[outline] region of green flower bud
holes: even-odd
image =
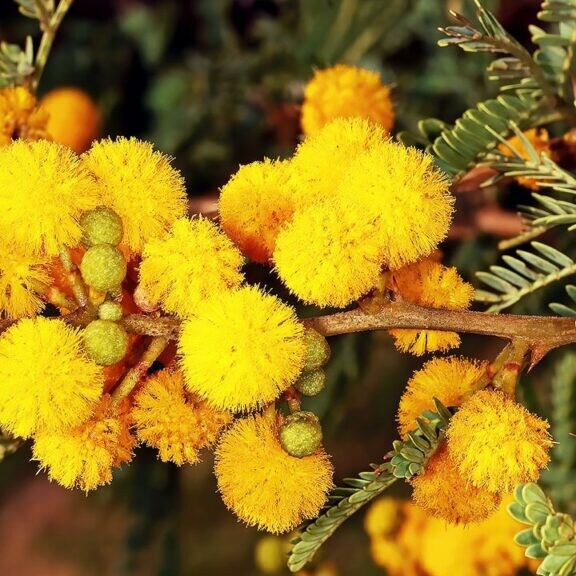
[[[99,306],[98,311],[98,315],[100,319],[105,320],[116,321],[120,320],[123,316],[123,310],[121,304],[111,301],[105,301]]]
[[[280,442],[283,449],[292,456],[300,458],[313,454],[322,443],[322,429],[319,420],[315,414],[311,412],[301,411],[290,415],[285,420],[280,429]]]
[[[83,242],[85,246],[90,247],[99,244],[107,244],[118,245],[122,239],[123,233],[123,224],[119,215],[111,209],[104,206],[100,206],[92,210],[84,213],[80,220],[80,224],[83,231]]]
[[[114,364],[123,359],[126,354],[128,347],[128,335],[124,328],[118,324],[109,320],[103,320],[99,319],[91,322],[83,331],[84,346],[87,353],[97,364],[106,366]]]
[[[306,396],[315,396],[325,388],[326,376],[322,369],[317,369],[308,372],[304,372],[293,385],[301,393]]]
[[[81,274],[85,282],[94,289],[101,292],[111,291],[117,289],[122,282],[126,274],[127,266],[125,258],[120,250],[110,244],[98,244],[88,249],[84,255],[80,265]]]
[[[304,364],[303,372],[308,372],[320,368],[326,364],[330,357],[330,347],[325,337],[313,329],[311,328],[306,328],[304,334],[304,338],[306,346],[306,354]]]

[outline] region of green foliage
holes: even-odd
[[[514,518],[531,527],[517,534],[515,541],[520,545],[526,547],[526,557],[543,559],[537,571],[538,576],[573,576],[576,572],[576,533],[573,519],[569,515],[556,512],[551,502],[536,484],[530,483],[518,486],[515,492],[515,502],[509,506],[509,511]]]
[[[31,76],[34,72],[34,51],[31,38],[27,37],[24,51],[18,45],[5,43],[5,42],[0,43],[0,88],[15,85],[23,84],[27,78]]]
[[[447,427],[451,414],[440,402],[435,399],[436,412],[427,411],[417,420],[418,428],[410,433],[406,441],[395,441],[391,452],[386,455],[389,461],[379,466],[372,465],[373,471],[360,473],[358,478],[343,479],[346,486],[333,490],[329,498],[329,502],[319,517],[307,525],[293,543],[288,562],[289,569],[293,572],[300,570],[332,535],[340,525],[359,509],[392,485],[397,479],[402,478],[407,480],[423,471],[426,462],[436,450],[443,437],[443,432]]]

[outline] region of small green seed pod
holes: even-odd
[[[280,429],[280,442],[283,449],[290,455],[301,459],[314,453],[322,443],[322,429],[319,420],[315,414],[311,412],[301,411],[290,415],[285,420]]]
[[[81,262],[80,267],[81,274],[85,282],[94,289],[101,292],[105,292],[115,290],[120,286],[126,274],[127,268],[126,260],[120,250],[110,244],[98,244],[88,249],[84,255]]]
[[[123,233],[123,224],[119,215],[111,209],[104,206],[100,206],[83,214],[80,220],[80,224],[83,231],[83,242],[86,247],[90,247],[99,244],[107,244],[118,245],[122,239]]]
[[[87,325],[83,332],[84,347],[89,356],[99,365],[108,366],[116,363],[123,359],[128,349],[128,335],[124,328],[118,324],[112,321],[99,319],[91,322]]]
[[[303,372],[308,372],[320,368],[326,364],[330,357],[330,347],[325,337],[312,328],[306,328],[304,334],[304,338],[306,346],[306,354],[304,364]]]
[[[116,321],[120,320],[123,316],[123,310],[121,304],[111,301],[106,301],[99,305],[98,311],[98,315],[101,320],[105,320]]]
[[[317,369],[308,372],[304,372],[293,385],[302,395],[309,396],[314,396],[320,393],[325,388],[326,376],[322,369]]]

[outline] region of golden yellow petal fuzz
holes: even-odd
[[[389,276],[388,284],[390,289],[401,294],[402,298],[412,303],[427,307],[454,310],[463,310],[468,308],[473,297],[474,291],[473,287],[462,279],[455,268],[447,267],[432,259],[425,259],[391,272]],[[409,352],[418,356],[422,355],[428,352],[447,351],[460,345],[460,339],[457,333],[436,331],[422,331],[407,329],[394,329],[389,331],[395,340],[396,347],[403,352]]]
[[[381,262],[379,256],[380,246],[375,237],[375,227],[364,220],[362,212],[353,205],[348,207],[335,203],[324,202],[297,213],[293,219],[279,234],[273,259],[278,274],[290,291],[303,301],[323,307],[343,307],[358,299],[376,286],[380,278]]]
[[[23,86],[5,88],[0,90],[0,146],[5,146],[18,139],[33,141],[41,139],[49,139],[46,127],[48,119],[46,112],[38,108],[34,95]]]
[[[158,450],[160,459],[165,462],[171,461],[180,466],[186,463],[193,464],[200,461],[199,450],[214,445],[222,429],[232,421],[232,415],[227,412],[215,410],[192,394],[187,394],[184,388],[184,380],[180,371],[162,370],[148,379],[136,395],[131,415],[139,440]]]
[[[23,254],[56,256],[64,245],[71,247],[78,245],[82,235],[79,220],[84,211],[94,208],[98,203],[98,197],[94,182],[86,171],[81,167],[78,157],[67,147],[49,141],[25,142],[20,140],[0,149],[0,236],[4,244]]]
[[[89,420],[69,430],[37,433],[33,447],[33,458],[39,461],[41,469],[47,469],[49,478],[68,488],[78,488],[87,492],[112,481],[112,469],[131,460],[135,441],[130,432],[126,406],[115,408],[111,403],[110,398],[107,394],[101,401],[93,417]]]
[[[43,286],[48,286],[51,282],[50,276],[47,269],[50,260],[43,256],[25,255],[17,252],[0,243],[0,316],[12,319],[38,314],[45,305],[39,293],[43,292]]]
[[[392,269],[400,268],[430,254],[446,236],[451,221],[454,199],[449,192],[449,179],[433,165],[433,156],[391,141],[386,141],[357,156],[349,166],[335,193],[338,202],[355,203],[364,215],[364,220],[375,220],[376,236],[374,241],[380,243],[382,263]]]
[[[60,320],[38,317],[31,319],[23,319],[3,333],[0,339],[0,425],[17,436],[28,437],[39,431],[59,431],[82,423],[90,417],[102,393],[104,377],[101,369],[85,355],[82,349],[82,339],[78,332]]]
[[[192,219],[180,219],[176,221],[167,235],[162,238],[153,239],[145,244],[139,271],[140,286],[149,301],[160,304],[165,311],[186,318],[194,313],[199,302],[214,293],[238,287],[243,279],[240,269],[244,261],[242,255],[224,233],[219,230],[215,224],[206,219],[200,217]]]
[[[394,120],[394,113],[389,86],[383,85],[379,74],[375,72],[342,64],[338,64],[330,68],[316,71],[314,78],[306,85],[302,110],[302,127],[305,135],[314,135],[325,125],[336,118],[349,118],[358,117],[370,120],[382,126],[385,131],[389,132],[392,128]]]
[[[294,192],[298,208],[302,209],[321,200],[332,198],[336,188],[351,163],[355,158],[368,150],[373,149],[386,140],[386,136],[381,126],[362,118],[339,118],[326,125],[318,134],[307,138],[298,147],[292,161]]]
[[[303,366],[305,353],[304,330],[293,309],[274,296],[264,293],[258,287],[252,286],[218,294],[200,303],[196,315],[183,323],[178,346],[187,388],[209,402],[215,408],[236,412],[246,410],[253,410],[274,400],[296,380]]]
[[[176,220],[185,216],[187,211],[184,181],[180,173],[172,167],[168,157],[153,149],[153,144],[132,138],[119,138],[115,140],[107,139],[94,143],[91,149],[82,156],[83,165],[92,173],[97,182],[101,197],[100,203],[112,209],[122,218],[124,229],[122,244],[135,253],[140,253],[147,241],[161,237],[167,233]]]
[[[255,162],[241,167],[221,190],[219,202],[219,212],[223,229],[249,258],[257,262],[265,263],[271,258],[280,227],[291,218],[296,207],[292,179],[293,172],[289,161],[273,161],[266,159],[262,162]]]
[[[541,470],[546,467],[550,459],[549,451],[553,443],[548,431],[549,424],[527,410],[501,391],[491,390],[482,390],[474,395],[465,402],[451,420],[447,433],[450,456],[463,476],[473,485],[497,493],[510,493],[517,484],[537,481]]]
[[[432,516],[442,519],[453,524],[465,524],[477,522],[486,518],[495,511],[501,500],[500,495],[472,485],[465,476],[462,476],[450,458],[445,442],[428,461],[423,473],[414,477],[410,481],[413,487],[413,498],[414,502]]]
[[[327,498],[327,493],[332,487],[333,468],[326,453],[321,449],[311,456],[300,458],[293,457],[284,452],[278,439],[279,425],[275,417],[256,415],[236,421],[231,428],[224,432],[216,449],[215,471],[219,490],[225,503],[238,517],[249,525],[274,533],[286,532],[298,526],[302,521],[316,517]]]
[[[400,401],[398,414],[399,432],[402,438],[406,438],[408,433],[417,427],[416,419],[425,411],[435,409],[433,400],[434,396],[444,405],[448,407],[459,406],[473,390],[476,383],[486,372],[487,362],[480,362],[458,357],[446,357],[444,358],[435,358],[426,363],[421,370],[415,372],[409,381]]]
[[[87,93],[77,88],[71,87],[63,87],[51,91],[44,96],[41,101],[41,110],[48,115],[47,131],[53,140],[69,147],[79,154],[85,152],[99,135],[102,122],[101,114],[97,105]]]

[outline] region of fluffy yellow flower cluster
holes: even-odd
[[[24,87],[19,86],[0,89],[0,146],[4,146],[18,139],[22,139],[31,141],[48,138],[47,124],[49,115],[44,110],[38,107],[35,97]]]
[[[507,513],[506,507],[508,499],[504,500],[495,513],[488,519],[470,526],[455,526],[433,517],[411,503],[389,498],[384,498],[376,501],[369,509],[365,519],[365,528],[370,538],[371,552],[375,563],[385,569],[390,576],[445,576],[452,573],[461,576],[515,576],[522,568],[533,567],[533,563],[525,557],[520,547],[512,540],[522,526]]]
[[[303,142],[290,161],[256,163],[242,167],[221,190],[220,211],[223,228],[246,253],[260,262],[271,261],[283,282],[302,301],[324,307],[328,306],[343,307],[360,298],[377,285],[383,268],[397,269],[430,254],[444,237],[450,222],[453,200],[448,191],[448,180],[433,165],[431,156],[390,141],[379,125],[361,118],[338,118]]]
[[[547,431],[548,424],[515,402],[503,392],[485,387],[489,380],[487,365],[462,358],[451,357],[433,359],[413,375],[401,399],[398,415],[400,433],[404,438],[415,426],[416,417],[424,411],[434,409],[434,397],[446,406],[460,408],[451,419],[447,432],[447,440],[429,460],[423,473],[412,479],[414,500],[431,514],[455,524],[474,522],[487,517],[495,511],[503,495],[509,494],[517,484],[537,480],[540,472],[547,464],[552,441]]]

